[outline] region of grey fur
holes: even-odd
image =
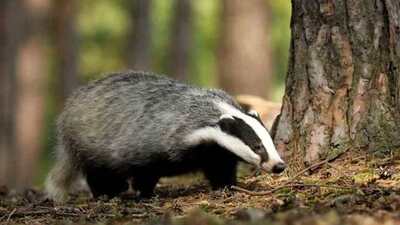
[[[221,114],[214,104],[215,100],[220,100],[240,108],[231,97],[221,90],[203,89],[187,85],[165,77],[142,73],[129,72],[125,74],[114,74],[106,78],[92,83],[76,91],[68,101],[65,108],[58,121],[58,132],[65,143],[77,145],[76,148],[70,149],[78,160],[80,156],[91,157],[96,162],[112,163],[116,168],[120,168],[132,159],[132,163],[140,161],[140,163],[146,162],[154,152],[167,154],[169,159],[173,160],[178,157],[177,152],[172,146],[186,147],[182,141],[182,137],[199,128],[216,124]],[[127,151],[127,149],[135,149],[135,151]],[[147,149],[141,152],[140,149]]]
[[[243,111],[237,103],[227,94],[221,90],[198,88],[164,77],[146,73],[129,72],[113,74],[103,79],[92,82],[88,85],[80,88],[68,99],[64,110],[58,119],[57,128],[59,144],[57,149],[58,161],[48,178],[46,186],[51,198],[58,200],[63,200],[65,196],[64,192],[78,173],[80,173],[85,163],[90,163],[108,166],[123,173],[136,164],[149,164],[155,155],[160,155],[170,161],[180,160],[180,151],[190,148],[183,142],[183,138],[192,131],[203,127],[215,125],[218,121],[222,113],[215,105],[215,101],[225,102]]]

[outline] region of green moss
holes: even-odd
[[[364,125],[366,129],[358,136],[365,136],[359,141],[362,141],[361,144],[368,146],[369,151],[376,156],[380,157],[384,157],[390,155],[392,149],[397,149],[400,145],[400,138],[399,140],[400,133],[396,124],[395,119],[389,105],[387,105],[386,100],[382,98],[385,96],[379,96],[382,94],[373,92],[372,95],[373,100],[371,100],[370,109],[369,107],[368,117]]]
[[[357,174],[353,176],[353,177],[355,184],[361,185],[365,185],[373,182],[380,177],[374,172],[375,171],[371,169]]]

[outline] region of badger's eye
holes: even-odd
[[[261,150],[262,149],[262,145],[260,144],[255,146],[255,150]]]

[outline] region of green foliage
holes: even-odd
[[[288,61],[289,50],[290,42],[290,25],[291,5],[289,0],[284,0],[280,1],[268,1],[270,6],[271,16],[271,41],[273,61],[274,71],[274,92],[273,99],[280,102],[284,92],[284,80],[286,76]]]
[[[106,72],[119,70],[127,68],[124,57],[128,30],[131,24],[128,10],[120,0],[89,0],[79,2],[78,30],[80,37],[80,48],[79,71],[85,80],[97,78]],[[217,56],[220,21],[221,1],[203,0],[201,1],[193,1],[193,42],[190,60],[191,82],[204,86],[216,86],[217,68]],[[270,18],[271,30],[271,45],[273,49],[274,81],[275,92],[274,99],[279,101],[283,93],[284,79],[286,72],[290,34],[289,24],[290,20],[290,0],[283,1],[267,1],[271,14]],[[174,10],[174,0],[153,0],[151,7],[151,26],[152,38],[151,42],[152,70],[159,73],[166,73],[168,60],[168,43],[171,33],[170,29]]]
[[[193,36],[194,40],[194,45],[191,63],[191,69],[192,73],[191,80],[194,83],[204,86],[217,86],[217,58],[215,54],[218,47],[219,24],[220,10],[220,6],[218,1],[208,0],[194,1],[194,32]]]
[[[170,37],[170,27],[172,19],[173,12],[173,8],[172,8],[174,1],[170,0],[153,0],[152,5],[151,23],[152,29],[151,28],[152,36],[152,47],[151,52],[153,63],[153,72],[156,72],[164,74],[167,70],[168,45],[168,41]]]
[[[80,66],[79,70],[85,79],[92,79],[101,74],[112,71],[120,70],[124,68],[123,59],[126,35],[129,23],[128,13],[118,1],[102,0],[89,0],[87,1],[81,1],[79,6],[80,12],[78,18],[78,30],[80,37],[80,57],[79,62]]]

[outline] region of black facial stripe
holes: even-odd
[[[235,135],[239,138],[244,138],[242,139],[247,145],[248,143],[246,142],[255,143],[261,143],[261,141],[260,139],[253,129],[243,120],[239,118],[235,117],[234,117],[236,122],[235,131],[234,135]]]
[[[255,132],[245,121],[240,118],[234,116],[234,120],[230,119],[222,119],[220,122],[220,126],[221,128],[224,132],[236,137],[241,140],[247,145],[251,148],[251,150],[261,157],[262,161],[264,162],[268,160],[268,156],[266,151],[263,145],[261,140]]]

